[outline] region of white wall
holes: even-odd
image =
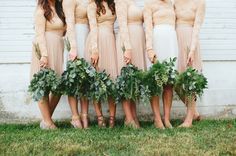
[[[29,82],[29,64],[31,53],[31,42],[34,34],[33,25],[33,14],[36,1],[32,0],[6,0],[8,1],[0,0],[0,84],[0,121],[22,121],[30,119],[34,120],[39,118],[40,115],[36,104],[31,101],[27,95],[27,86]],[[202,53],[204,61],[204,72],[209,81],[209,88],[205,93],[202,99],[198,104],[198,108],[203,115],[210,117],[236,117],[236,51],[236,0],[230,0],[225,1],[217,0],[206,0],[207,4],[207,8],[206,19],[201,32],[201,37]],[[65,98],[60,104],[56,111],[55,116],[57,118],[65,118],[70,117],[70,112]],[[172,112],[174,117],[178,117],[184,114],[184,108],[182,104],[178,102],[175,102]],[[146,109],[139,107],[140,114],[150,113],[150,109],[148,105]],[[143,0],[139,0],[139,4],[143,6]],[[118,114],[122,114],[120,110]]]

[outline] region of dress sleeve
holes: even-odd
[[[152,10],[150,2],[146,1],[144,7],[144,21],[146,29],[146,43],[147,51],[153,49],[153,38],[152,40],[153,34],[153,23],[152,14]]]
[[[75,10],[76,4],[75,0],[64,0],[63,3],[63,10],[65,14],[66,21],[67,27],[67,32],[66,34],[69,40],[71,48],[71,51],[76,51],[77,49],[76,42],[76,38],[75,34],[76,36],[75,27]]]
[[[199,41],[199,39],[200,29],[205,17],[205,0],[200,0],[197,10],[195,19],[193,29],[192,39],[191,46],[190,50],[193,51],[195,51],[197,47],[197,45]]]
[[[132,49],[130,41],[128,26],[128,6],[125,1],[125,0],[119,0],[116,4],[116,10],[117,16],[119,27],[119,28],[122,44],[121,46],[124,46],[125,49],[128,50],[128,49],[130,50]],[[122,48],[124,47],[122,47],[120,47]]]
[[[95,3],[94,2],[90,4],[89,5],[87,9],[87,11],[89,22],[90,27],[91,39],[89,45],[89,52],[94,53],[98,53],[98,38],[97,40],[98,36],[97,19],[97,14],[96,10],[97,8]]]
[[[40,46],[39,47],[41,54],[41,56],[47,57],[48,55],[46,43],[45,33],[46,27],[46,19],[44,15],[44,12],[42,8],[38,6],[36,9],[35,16],[35,39],[36,43]]]

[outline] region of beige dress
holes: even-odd
[[[44,16],[44,11],[41,7],[37,7],[35,14],[35,38],[34,43],[39,45],[40,50],[41,52],[41,56],[44,56],[48,58],[48,67],[56,71],[56,73],[60,75],[63,71],[63,54],[64,48],[63,35],[65,31],[65,26],[60,18],[58,17],[54,8],[52,8],[54,13],[51,22],[47,21],[45,17]],[[36,55],[35,50],[33,47],[31,66],[31,79],[33,76],[33,74],[37,73],[40,69],[39,60]]]
[[[199,38],[200,28],[204,20],[205,14],[205,0],[175,0],[175,4],[174,5],[177,18],[176,23],[176,28],[179,46],[178,67],[179,71],[182,72],[187,68],[187,59],[189,51],[193,51],[194,53],[194,61],[192,67],[200,71],[202,70],[202,62],[201,58],[200,49]]]
[[[146,69],[146,65],[145,52],[146,49],[145,44],[145,36],[143,26],[143,9],[140,8],[136,5],[135,0],[118,0],[116,4],[116,8],[119,27],[119,32],[117,38],[117,48],[118,70],[119,74],[121,69],[125,65],[124,58],[123,53],[124,55],[124,51],[122,49],[132,50],[132,57],[131,62],[140,69]]]
[[[105,70],[110,75],[113,80],[117,77],[117,66],[116,47],[115,40],[114,27],[114,23],[116,19],[116,15],[113,15],[106,2],[102,2],[106,10],[106,13],[99,16],[97,13],[97,7],[96,5],[93,1],[88,7],[87,9],[89,22],[90,26],[90,30],[87,41],[86,46],[86,52],[85,57],[87,61],[91,61],[91,54],[94,53],[99,53],[98,70],[101,71]]]

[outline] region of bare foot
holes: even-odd
[[[195,121],[201,121],[202,119],[202,118],[199,113],[195,113],[193,119]]]
[[[125,121],[125,123],[124,123],[126,127],[132,128],[135,129],[139,129],[140,128],[133,119],[132,121]]]
[[[78,116],[73,116],[72,119],[71,124],[74,128],[78,129],[82,129],[83,128],[80,117]]]
[[[162,121],[157,119],[154,119],[154,124],[156,128],[161,129],[165,129],[165,128]]]
[[[183,123],[179,126],[177,127],[182,128],[191,128],[192,127],[192,123],[184,123],[186,122]]]
[[[48,122],[48,123],[42,120],[40,123],[40,128],[43,130],[56,130],[57,128],[53,122]]]
[[[173,127],[169,120],[168,121],[164,121],[164,124],[166,128],[168,128],[172,129]]]

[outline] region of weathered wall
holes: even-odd
[[[31,41],[33,37],[33,22],[32,17],[36,1],[30,0],[10,0],[6,1],[0,0],[0,84],[0,122],[13,122],[33,120],[38,120],[40,116],[36,103],[32,102],[27,93],[27,86],[29,82],[29,64],[31,53]],[[198,105],[199,112],[207,117],[236,117],[236,39],[236,0],[230,0],[224,1],[218,0],[207,0],[207,12],[206,19],[201,32],[201,37],[202,51],[204,62],[204,73],[207,77],[209,81],[209,88],[205,93]],[[56,111],[54,117],[58,119],[70,118],[70,111],[66,99],[63,98]],[[173,106],[172,115],[174,117],[181,117],[184,113],[185,107],[179,102],[175,101]],[[139,106],[139,115],[151,114],[150,106]],[[119,105],[118,115],[121,116],[122,112]],[[138,0],[139,4],[143,6],[143,0]],[[91,114],[94,114],[92,105],[90,106]]]

